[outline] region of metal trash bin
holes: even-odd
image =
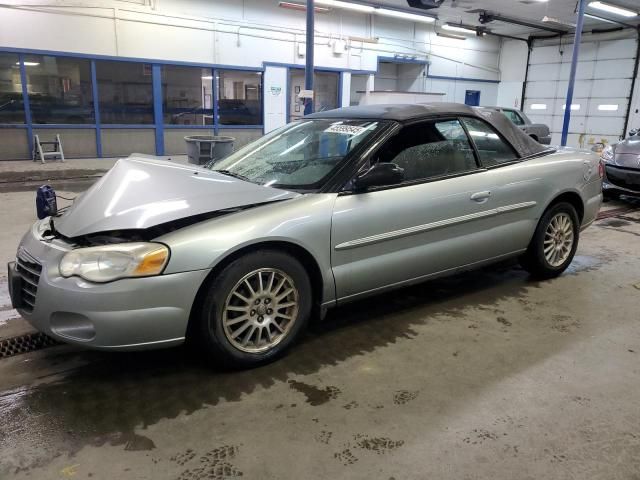
[[[235,138],[228,136],[193,135],[184,137],[187,145],[187,154],[189,163],[200,165],[204,164],[210,161],[220,160],[233,152]]]

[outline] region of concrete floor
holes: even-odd
[[[62,346],[0,360],[0,479],[221,479],[241,476],[248,479],[530,479],[640,479],[640,243],[640,201],[633,210],[598,222],[583,233],[578,253],[568,272],[549,282],[532,282],[523,271],[510,263],[409,288],[332,311],[326,323],[313,328],[287,358],[258,370],[230,373],[209,370],[184,349],[134,354],[104,354]],[[2,212],[17,224],[24,194],[6,194]],[[1,247],[3,259],[16,250],[4,237]],[[8,215],[5,201],[16,210]]]

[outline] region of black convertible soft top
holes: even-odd
[[[304,117],[306,119],[320,118],[325,119],[368,119],[391,120],[403,123],[416,120],[450,116],[468,116],[480,118],[491,124],[517,151],[520,157],[526,157],[539,154],[545,151],[554,151],[538,143],[523,132],[506,117],[501,113],[487,108],[477,107],[472,107],[462,104],[444,103],[414,104],[385,104],[348,107],[320,112]]]

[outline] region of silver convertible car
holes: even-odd
[[[314,114],[270,133],[207,168],[182,165],[138,155],[120,161],[65,211],[37,222],[20,241],[16,262],[10,265],[11,298],[21,314],[39,330],[59,340],[93,348],[130,350],[178,345],[188,339],[197,343],[218,362],[246,368],[272,360],[295,342],[311,318],[322,318],[328,308],[373,294],[516,256],[531,274],[545,279],[561,274],[573,259],[581,230],[593,222],[601,204],[602,167],[595,153],[567,149],[558,151],[539,145],[498,112],[445,103],[428,105],[382,105],[346,108]]]

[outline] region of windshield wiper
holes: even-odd
[[[252,183],[254,183],[247,177],[243,175],[227,170],[214,170],[212,171],[216,172],[229,176],[245,181]]]

